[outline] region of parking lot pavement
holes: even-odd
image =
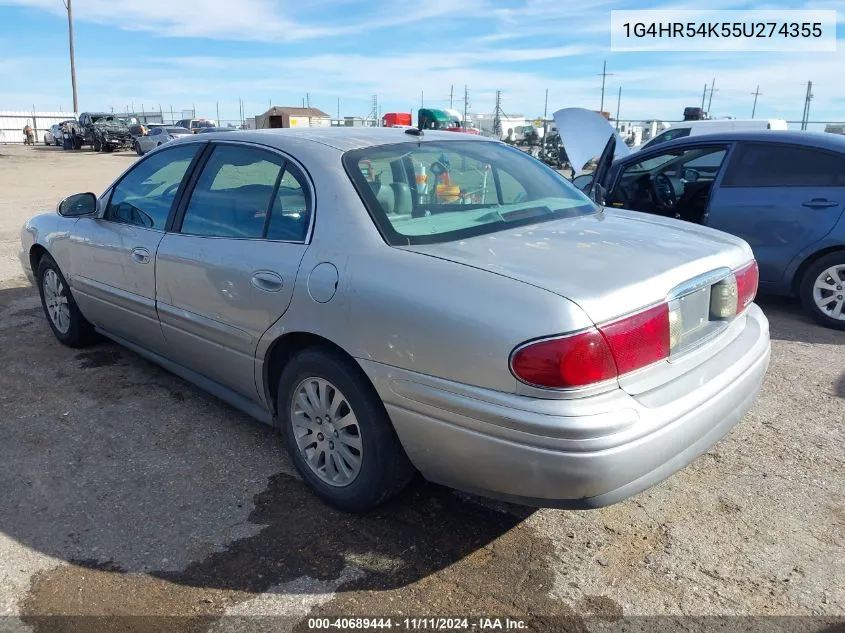
[[[112,631],[118,628],[113,620],[52,620],[45,615],[145,615],[193,617],[135,621],[130,631],[259,631],[263,622],[234,616],[283,615],[286,628],[314,615],[408,615],[489,614],[547,618],[568,616],[568,630],[590,630],[621,615],[845,615],[845,335],[813,325],[790,300],[760,301],[772,324],[772,365],[757,404],[729,436],[691,466],[651,490],[609,508],[586,512],[523,509],[486,502],[418,481],[398,499],[367,517],[353,517],[328,509],[309,494],[292,469],[275,432],[128,351],[106,342],[82,351],[63,347],[52,337],[36,294],[21,275],[16,258],[19,227],[30,214],[52,209],[64,193],[102,189],[135,157],[0,146],[0,565],[0,616],[0,631]]]

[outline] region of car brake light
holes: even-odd
[[[757,293],[759,281],[759,269],[756,260],[752,260],[751,263],[736,272],[735,274],[737,286],[737,315],[746,309],[755,298]]]
[[[667,358],[670,351],[670,318],[668,304],[663,303],[630,316],[571,335],[558,337],[525,344],[514,352],[511,359],[511,371],[522,382],[544,388],[577,388],[608,380]]]

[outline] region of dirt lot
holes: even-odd
[[[50,332],[36,295],[22,276],[16,257],[19,227],[29,215],[52,209],[63,194],[88,190],[100,192],[135,156],[0,146],[0,617],[0,631],[244,631],[307,630],[307,618],[317,615],[490,615],[528,618],[537,629],[604,630],[621,616],[663,615],[845,616],[845,334],[816,327],[790,301],[761,300],[772,326],[773,358],[760,400],[730,436],[685,470],[655,488],[616,506],[586,513],[501,507],[418,481],[404,496],[368,517],[351,517],[329,510],[310,495],[295,475],[273,431],[127,351],[106,342],[82,353],[60,346]],[[794,618],[783,620],[742,620],[746,631],[753,622],[799,630],[834,630],[820,619]],[[692,619],[678,622],[693,631]]]

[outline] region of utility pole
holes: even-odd
[[[621,103],[621,98],[622,88],[620,85],[618,92],[617,108],[616,117],[616,123],[615,128],[618,132],[619,126],[619,119]]]
[[[495,108],[494,113],[493,130],[497,137],[497,138],[501,139],[502,128],[501,127],[501,91],[497,89],[496,94]]]
[[[759,92],[759,85],[758,85],[755,92],[753,93],[754,99],[751,118],[754,119],[756,111],[756,106],[758,98],[758,97],[762,95],[763,94]]]
[[[67,12],[68,20],[69,42],[69,50],[71,77],[72,88],[73,110],[74,114],[78,116],[78,103],[77,88],[75,70],[75,62],[74,41],[73,28],[72,5],[72,0],[62,0]]]
[[[807,85],[807,89],[805,98],[804,111],[802,118],[801,130],[806,130],[809,120],[810,107],[810,103],[814,96],[812,93],[812,81],[808,81]]]
[[[701,108],[702,112],[704,111],[707,92],[707,85],[705,81],[704,87],[701,104]]]
[[[424,108],[424,92],[425,91],[421,90],[421,103],[420,107],[423,108]]]
[[[371,110],[368,118],[372,120],[374,128],[379,126],[379,117],[378,94],[373,94],[371,100]]]
[[[337,118],[339,122],[341,118],[340,110],[341,108],[340,101],[340,97],[337,97]]]
[[[450,109],[453,109],[453,100],[454,90],[454,86],[453,83],[450,87]]]
[[[710,91],[710,95],[709,97],[707,111],[709,115],[710,112],[712,103],[713,95],[716,90],[714,87],[715,85],[715,76],[712,80]]]
[[[468,88],[465,83],[464,104],[463,115],[463,119],[462,126],[465,131],[466,129],[466,123],[468,118],[469,100]]]
[[[603,112],[604,101],[605,91],[605,83],[607,75],[612,77],[613,73],[606,73],[606,59],[603,63],[603,70],[600,76],[602,77],[601,100],[600,108],[600,112]]]
[[[306,107],[311,108],[310,95],[310,93],[306,93]]]
[[[216,123],[219,127],[220,124],[219,107],[219,102],[216,102]]]

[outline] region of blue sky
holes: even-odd
[[[611,53],[609,31],[611,9],[699,8],[700,2],[655,0],[651,3],[629,0],[392,0],[388,2],[349,0],[209,0],[186,2],[159,0],[74,0],[77,75],[81,110],[137,108],[196,109],[197,115],[215,118],[218,103],[221,120],[238,118],[238,97],[244,101],[247,116],[263,112],[269,105],[299,105],[307,92],[313,105],[335,115],[339,97],[341,115],[367,115],[372,94],[378,94],[381,112],[418,109],[423,92],[426,106],[448,108],[450,85],[454,85],[456,107],[462,108],[464,84],[469,87],[471,112],[492,112],[496,90],[502,90],[504,111],[532,116],[542,115],[545,89],[549,89],[549,112],[568,106],[599,108],[602,60],[608,61],[606,109],[615,114],[617,89],[622,86],[621,119],[679,118],[684,106],[700,104],[704,83],[716,78],[711,115],[750,117],[755,86],[761,86],[756,116],[801,119],[807,79],[815,82],[811,119],[845,121],[845,4],[842,0],[742,2],[708,1],[709,9],[806,8],[839,9],[836,53]],[[0,0],[0,109],[71,110],[66,11],[61,0]]]

